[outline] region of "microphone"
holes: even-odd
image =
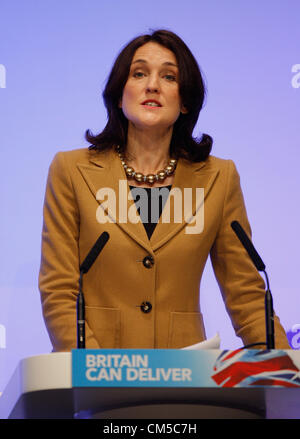
[[[80,267],[80,271],[84,274],[88,272],[91,267],[107,242],[109,238],[109,234],[107,232],[103,232],[97,240],[96,242],[84,260]]]
[[[237,221],[233,221],[231,224],[232,229],[234,230],[237,236],[246,250],[251,259],[258,271],[264,271],[265,269],[265,265],[264,263],[258,254],[252,243],[247,235],[241,226]]]
[[[267,349],[275,349],[274,332],[274,320],[273,301],[271,293],[269,286],[269,282],[267,274],[265,270],[265,265],[246,233],[238,222],[239,221],[233,221],[231,224],[232,229],[233,229],[243,246],[246,250],[250,258],[258,271],[262,271],[265,275],[267,287],[265,297],[265,313],[266,335],[266,341]]]
[[[79,291],[77,298],[77,302],[76,306],[77,310],[77,348],[81,349],[85,348],[85,304],[84,297],[82,289],[82,280],[83,274],[87,273],[93,264],[107,242],[109,238],[109,234],[107,232],[103,232],[98,239],[80,266]]]

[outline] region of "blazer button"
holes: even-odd
[[[149,255],[147,256],[143,259],[143,263],[144,267],[148,268],[152,268],[152,267],[154,264],[154,258],[153,260],[152,256]]]
[[[142,302],[141,306],[140,304],[141,311],[145,313],[149,313],[150,312],[152,308],[152,304],[149,302]]]

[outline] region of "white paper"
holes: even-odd
[[[215,336],[209,339],[199,343],[189,346],[183,348],[181,349],[189,350],[208,349],[219,349],[221,340],[220,339],[219,334],[218,332]]]

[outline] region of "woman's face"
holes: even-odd
[[[172,51],[156,43],[150,42],[137,49],[133,57],[128,78],[124,88],[122,98],[119,104],[128,120],[135,128],[144,130],[151,129],[169,128],[175,123],[181,112],[187,112],[181,104],[181,99],[179,95],[179,74],[176,57]]]

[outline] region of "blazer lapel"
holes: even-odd
[[[188,223],[192,224],[191,218],[192,219],[200,209],[204,209],[204,202],[208,195],[218,174],[218,170],[214,171],[210,171],[206,170],[206,162],[191,163],[183,159],[179,159],[175,173],[172,189],[179,190],[182,196],[182,202],[180,207],[182,212],[178,212],[178,208],[175,209],[181,218],[181,222],[174,222],[175,218],[168,223],[164,222],[163,215],[165,209],[170,208],[170,213],[175,212],[174,199],[176,197],[171,196],[169,202],[169,207],[166,203],[164,207],[163,212],[150,240],[153,252],[166,243],[176,235],[184,226],[191,227]],[[189,191],[191,195],[189,202],[184,203],[184,199]],[[199,188],[204,190],[202,192],[198,190],[198,195],[196,198],[196,190]],[[203,192],[203,198],[201,195]]]

